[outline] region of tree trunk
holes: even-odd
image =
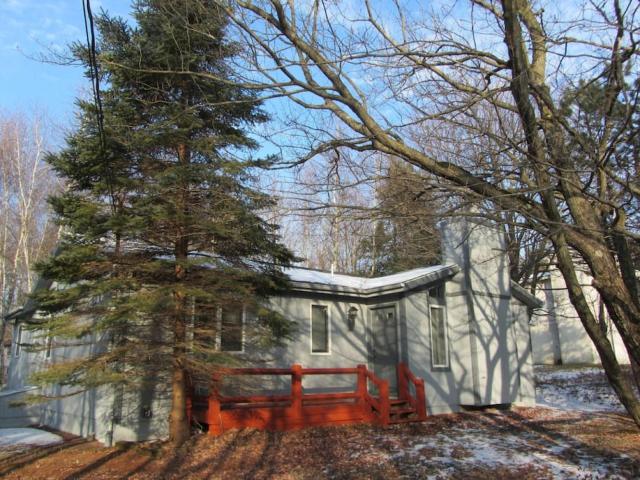
[[[540,102],[541,118],[537,118],[532,99],[531,85],[536,85],[535,93],[544,99],[549,101],[549,95],[544,84],[546,50],[541,31],[529,5],[513,0],[502,0],[506,44],[511,62],[512,78],[510,86],[527,140],[527,152],[532,162],[538,185],[542,187],[541,198],[547,217],[558,225],[563,223],[552,189],[558,184],[575,223],[584,231],[593,233],[580,235],[570,230],[557,229],[550,236],[556,250],[559,268],[567,286],[570,299],[583,325],[598,351],[602,364],[610,383],[635,423],[640,427],[640,402],[631,384],[620,367],[608,338],[603,332],[590,308],[576,274],[576,268],[571,255],[569,245],[578,251],[591,270],[595,286],[632,354],[632,361],[640,356],[633,320],[639,317],[629,310],[637,303],[631,300],[625,312],[625,305],[620,305],[620,290],[627,292],[623,282],[618,282],[619,275],[608,248],[599,241],[598,234],[602,232],[601,221],[590,202],[577,187],[580,183],[563,147],[565,142],[561,135],[562,129],[553,121],[554,116],[548,107],[549,102]],[[531,64],[528,59],[520,21],[525,22],[534,50]],[[562,167],[558,172],[558,182],[552,182],[544,165],[550,163]],[[540,127],[543,127],[546,145],[540,137]]]
[[[7,328],[6,321],[4,318],[4,309],[0,309],[0,315],[3,315],[0,318],[0,387],[4,386],[6,381],[5,374],[5,366],[7,360],[5,354],[5,348],[4,346]]]
[[[618,362],[613,349],[606,335],[600,327],[589,306],[575,272],[575,267],[568,247],[561,233],[552,237],[557,252],[558,266],[563,276],[568,289],[569,296],[572,304],[576,310],[587,333],[596,347],[609,382],[629,414],[637,425],[640,426],[640,402],[629,379],[622,370]]]
[[[174,253],[175,259],[175,278],[176,286],[174,290],[174,336],[173,359],[172,392],[172,406],[170,416],[170,440],[176,447],[181,445],[190,437],[190,428],[187,415],[187,372],[184,365],[184,359],[186,352],[186,330],[188,310],[187,305],[187,297],[181,284],[187,275],[186,266],[189,244],[186,228],[181,222],[177,222],[176,236]],[[188,185],[181,185],[176,201],[178,212],[187,213],[188,205]],[[181,166],[186,166],[190,160],[190,153],[187,145],[181,143],[178,147],[178,158]]]
[[[183,444],[190,436],[190,428],[186,411],[187,405],[187,379],[186,372],[183,366],[182,359],[184,352],[184,343],[186,339],[186,331],[184,318],[180,318],[176,315],[174,327],[174,336],[175,340],[174,351],[172,383],[172,403],[170,415],[170,440],[174,445],[179,446]],[[177,294],[175,297],[177,305],[182,302]]]

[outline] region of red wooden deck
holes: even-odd
[[[427,416],[424,381],[414,376],[406,364],[397,365],[398,387],[398,399],[390,399],[388,381],[377,377],[362,364],[354,368],[304,368],[298,364],[288,368],[249,368],[227,369],[221,372],[213,379],[210,397],[193,397],[189,402],[189,417],[208,425],[209,435],[218,435],[229,429],[248,427],[271,430],[287,430],[312,426],[363,423],[384,424],[424,420]],[[226,376],[284,375],[291,377],[290,393],[276,395],[226,396],[220,394],[220,387]],[[356,375],[355,391],[334,393],[305,393],[303,389],[303,377],[313,375]],[[331,386],[323,382],[326,388]]]

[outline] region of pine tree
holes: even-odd
[[[171,411],[169,421],[170,439],[179,445],[190,436],[186,416],[186,396],[190,378],[207,375],[230,358],[220,351],[221,335],[228,326],[230,343],[242,341],[220,317],[220,310],[232,313],[243,307],[257,313],[267,296],[287,285],[280,267],[292,261],[292,255],[279,241],[277,227],[264,221],[258,213],[271,205],[273,200],[253,187],[252,172],[269,161],[243,158],[239,153],[259,147],[245,129],[268,120],[255,96],[236,82],[228,61],[238,53],[241,46],[225,39],[226,17],[213,1],[163,0],[138,0],[133,7],[134,26],[103,12],[96,20],[98,34],[97,57],[102,85],[102,123],[93,102],[78,101],[80,128],[68,138],[66,149],[47,160],[70,185],[67,192],[50,200],[66,232],[56,255],[40,265],[40,273],[58,286],[36,294],[41,310],[51,315],[46,321],[49,334],[56,338],[87,339],[89,334],[103,340],[88,358],[58,364],[36,376],[38,382],[86,389],[107,385],[143,387],[150,381],[170,384]],[[288,322],[273,315],[264,314],[256,329],[276,339],[287,336]],[[89,51],[79,43],[71,48],[74,55],[88,67]],[[213,74],[218,80],[198,76],[198,71]]]
[[[440,257],[440,237],[435,224],[439,208],[438,204],[431,192],[428,179],[414,171],[411,165],[394,159],[390,159],[385,176],[376,188],[377,205],[375,225],[372,237],[361,242],[360,247],[362,254],[361,273],[369,276],[386,275],[410,269],[432,265],[438,262]]]

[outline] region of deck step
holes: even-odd
[[[389,424],[398,424],[409,423],[418,422],[422,421],[420,419],[416,417],[417,418],[405,418],[393,419],[395,418],[390,419]]]
[[[396,415],[409,414],[416,413],[415,409],[411,407],[406,407],[408,408],[393,408],[389,411],[391,415]]]

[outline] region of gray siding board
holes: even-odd
[[[372,369],[371,346],[371,324],[373,310],[385,306],[393,306],[396,316],[399,359],[407,363],[416,376],[425,379],[425,390],[429,414],[458,411],[464,406],[519,403],[531,405],[534,401],[532,358],[530,345],[529,316],[532,303],[525,292],[518,291],[516,296],[511,291],[503,239],[500,233],[485,225],[470,226],[462,221],[444,228],[443,260],[449,265],[440,276],[427,277],[376,292],[337,291],[331,288],[317,289],[310,284],[269,300],[271,308],[293,321],[297,327],[292,339],[286,346],[264,352],[249,342],[242,353],[234,354],[248,364],[277,367],[300,364],[306,367],[352,367],[363,363]],[[40,423],[81,435],[94,436],[103,442],[160,438],[166,437],[170,395],[161,381],[151,392],[125,392],[122,410],[117,413],[118,398],[113,388],[103,388],[38,406],[7,412],[5,399],[0,396],[0,420],[6,425]],[[448,365],[443,367],[432,366],[430,310],[429,288],[444,283],[446,295],[435,303],[445,307]],[[12,357],[9,370],[9,388],[27,387],[29,373],[45,366],[44,352],[30,353],[24,352],[19,358]],[[329,353],[311,352],[311,308],[313,304],[327,306],[329,319]],[[355,375],[305,376],[303,386],[307,391],[346,390],[355,388]],[[228,389],[268,388],[275,392],[289,389],[290,378],[285,376],[277,378],[257,377],[254,385],[230,383]],[[104,348],[104,344],[95,339],[86,346],[66,348],[52,358],[72,358],[88,354],[91,348]],[[347,315],[351,307],[359,309],[354,331],[348,328]],[[151,418],[141,418],[141,406],[150,407],[153,414]],[[256,320],[248,317],[248,323]]]

